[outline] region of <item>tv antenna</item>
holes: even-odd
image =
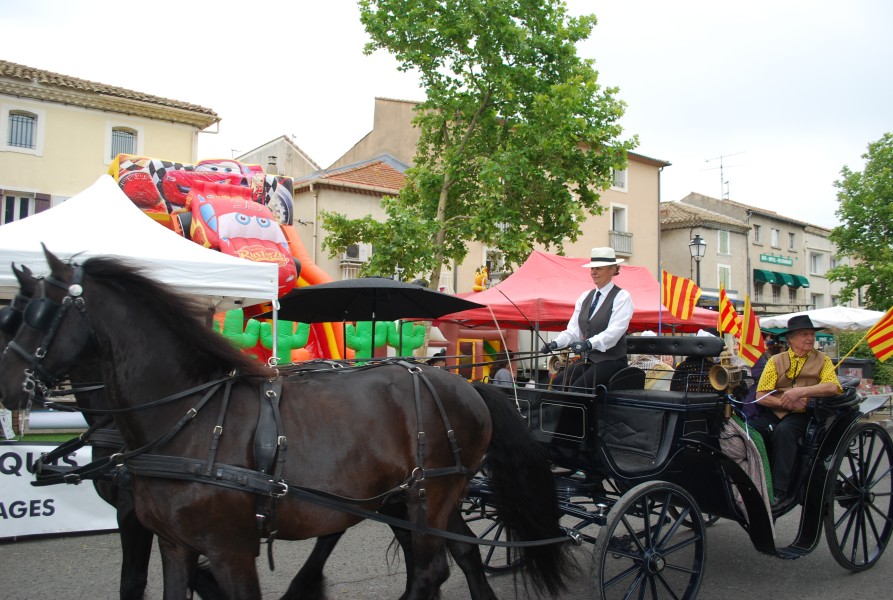
[[[728,200],[730,192],[729,180],[725,178],[724,172],[724,168],[729,168],[741,165],[724,165],[724,159],[734,156],[742,154],[745,152],[737,152],[731,154],[721,155],[710,159],[706,159],[705,162],[708,163],[718,160],[719,162],[719,167],[714,167],[705,170],[713,170],[717,169],[720,171],[721,189],[721,199]]]

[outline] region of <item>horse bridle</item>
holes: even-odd
[[[5,313],[0,320],[0,326],[4,332],[10,333],[10,328],[14,326],[13,334],[23,324],[44,334],[41,341],[32,353],[24,349],[13,339],[7,344],[5,352],[12,351],[26,362],[25,377],[22,389],[33,397],[38,390],[44,396],[48,395],[50,389],[61,379],[62,375],[51,372],[44,367],[42,362],[62,323],[69,310],[74,306],[82,317],[87,320],[90,338],[95,334],[87,312],[81,284],[83,269],[78,266],[74,270],[71,282],[67,283],[58,279],[51,275],[40,279],[40,292],[31,299],[18,293],[14,304],[3,309]],[[46,284],[65,290],[66,294],[61,302],[55,302],[46,295]],[[24,310],[20,307],[25,302]]]
[[[0,311],[0,331],[4,334],[11,340],[17,332],[22,322],[23,315],[28,304],[32,298],[31,296],[18,292],[8,306],[3,307]]]

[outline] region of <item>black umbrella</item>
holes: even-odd
[[[350,321],[391,321],[399,319],[413,319],[434,320],[445,315],[474,308],[483,308],[481,304],[413,284],[401,282],[385,278],[371,277],[338,281],[296,288],[279,299],[280,307],[278,314],[279,319],[306,323]],[[258,317],[270,317],[272,312],[268,312]]]

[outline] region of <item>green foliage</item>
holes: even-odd
[[[837,266],[828,272],[829,279],[846,283],[840,294],[842,301],[850,300],[859,288],[866,287],[864,303],[868,308],[885,311],[893,304],[893,214],[893,134],[886,133],[881,139],[868,145],[868,152],[861,157],[866,161],[864,171],[860,172],[852,171],[845,165],[841,171],[841,179],[835,182],[838,193],[839,208],[836,213],[843,223],[832,231],[830,238],[837,246],[840,255],[852,257],[851,264]]]
[[[877,360],[867,343],[862,340],[850,356],[852,358],[870,359],[874,362],[873,373],[874,384],[893,385],[893,364],[883,363]],[[864,336],[864,332],[843,332],[839,334],[839,353],[841,357],[846,356],[857,342],[860,342]]]
[[[328,234],[323,246],[333,254],[356,242],[372,242],[376,248],[363,274],[390,275],[397,264],[412,274],[431,273],[431,285],[437,285],[441,265],[464,260],[468,241],[478,241],[500,249],[509,265],[522,263],[535,243],[563,250],[563,239],[576,240],[586,215],[600,213],[599,192],[612,184],[613,170],[626,168],[626,152],[636,146],[636,140],[618,141],[625,104],[616,98],[617,89],[601,87],[592,61],[578,58],[575,44],[589,36],[596,22],[595,16],[569,17],[563,1],[518,2],[514,0],[360,0],[361,19],[371,39],[365,50],[367,54],[384,49],[395,56],[402,71],[418,71],[428,100],[418,105],[414,122],[421,132],[413,167],[407,171],[407,183],[398,196],[384,201],[388,221],[381,223],[369,218],[351,219],[329,212],[321,215]]]

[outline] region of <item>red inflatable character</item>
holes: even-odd
[[[285,236],[269,209],[251,199],[251,190],[245,187],[199,182],[194,182],[189,199],[192,214],[191,239],[206,247],[218,249],[225,253],[258,262],[272,262],[279,266],[279,296],[283,295],[292,289],[297,282],[297,269]]]

